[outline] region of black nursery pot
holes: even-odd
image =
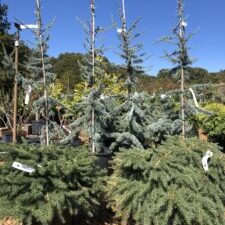
[[[12,143],[13,141],[13,132],[10,130],[4,130],[6,131],[2,131],[2,143]],[[22,137],[25,137],[25,134],[22,132],[18,132],[17,135],[17,142],[21,142],[22,141]]]
[[[41,130],[42,128],[45,124],[46,123],[42,120],[34,120],[36,121],[32,121],[32,134],[35,135],[41,135]]]

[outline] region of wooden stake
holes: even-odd
[[[91,15],[91,45],[92,63],[92,73],[91,82],[91,86],[92,92],[94,87],[95,71],[95,37],[96,33],[95,28],[95,1],[93,0],[90,1]],[[91,116],[91,149],[92,153],[95,153],[95,143],[94,139],[95,131],[95,110],[93,106],[92,105]]]
[[[17,80],[18,70],[19,52],[19,31],[18,29],[16,33],[15,44],[15,68],[14,83],[14,87],[13,104],[13,143],[16,143],[17,141],[17,108],[18,102],[17,104],[18,92],[18,85]]]

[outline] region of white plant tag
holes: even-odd
[[[71,134],[72,132],[69,128],[64,125],[62,127],[67,133]]]
[[[122,29],[118,28],[117,31],[117,33],[121,34],[122,33]]]
[[[161,99],[164,99],[168,96],[165,94],[161,94],[160,98],[161,96]]]
[[[191,88],[189,88],[190,93],[191,92],[194,102],[195,106],[198,108],[199,108],[199,104],[198,104],[194,90]]]
[[[213,152],[209,151],[208,150],[204,156],[203,155],[202,161],[202,165],[204,170],[207,171],[209,170],[208,159],[212,157],[213,156]]]
[[[103,94],[100,95],[100,100],[102,100],[106,99],[106,96]]]
[[[20,25],[20,28],[23,29],[38,29],[38,25],[36,24],[30,24],[28,25]]]
[[[23,164],[17,162],[13,162],[12,167],[16,169],[20,170],[24,172],[30,173],[31,174],[35,172],[35,169],[34,169]]]
[[[126,29],[123,30],[122,28],[118,28],[117,31],[117,33],[121,34],[123,31],[126,32]]]
[[[188,25],[188,23],[184,21],[182,21],[181,24],[183,27],[187,27]]]
[[[26,91],[25,102],[26,105],[30,104],[29,103],[30,97],[31,91],[32,93],[32,89],[31,85],[29,85]]]
[[[19,41],[17,39],[15,42],[15,47],[19,47]]]

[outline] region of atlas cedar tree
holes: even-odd
[[[7,17],[8,7],[6,4],[2,4],[0,1],[0,35],[4,35],[9,33],[8,32],[10,28],[10,22],[9,22]]]
[[[57,104],[57,101],[48,95],[48,89],[53,82],[55,78],[55,74],[51,72],[52,66],[50,62],[50,59],[47,55],[49,36],[48,32],[49,32],[50,25],[44,26],[42,21],[41,8],[42,8],[40,0],[35,0],[35,16],[38,29],[30,30],[34,33],[35,39],[34,48],[30,52],[27,64],[23,68],[24,73],[21,77],[23,87],[26,93],[30,95],[30,99],[34,97],[32,102],[33,106],[33,111],[37,114],[36,119],[39,119],[39,114],[41,114],[45,120],[45,128],[43,133],[42,131],[42,144],[49,145],[50,141],[51,132],[50,130],[51,122],[49,118],[52,114],[52,106]]]
[[[45,112],[44,114],[46,123],[45,124],[45,142],[48,147],[49,143],[49,109],[47,85],[46,69],[45,62],[45,58],[47,49],[47,45],[44,35],[45,30],[43,27],[41,11],[41,0],[36,0],[36,21],[38,26],[37,33],[37,38],[40,50],[40,55],[42,71],[43,81],[43,85],[45,108]]]
[[[186,68],[192,64],[192,61],[188,54],[189,49],[187,45],[190,38],[192,37],[193,33],[188,34],[187,36],[186,30],[187,26],[187,22],[184,13],[184,1],[182,0],[177,0],[178,8],[177,16],[178,20],[177,24],[173,30],[173,36],[169,37],[165,37],[161,39],[164,41],[174,43],[174,41],[177,48],[171,53],[166,53],[166,58],[168,58],[171,62],[177,66],[174,70],[179,77],[180,82],[180,86],[181,98],[180,96],[181,102],[181,118],[182,122],[181,129],[182,130],[181,134],[184,139],[186,134],[185,127],[185,85],[186,71],[187,73]]]
[[[114,110],[116,115],[115,121],[116,127],[115,132],[111,134],[112,139],[114,139],[110,147],[111,151],[115,150],[122,146],[127,147],[127,148],[137,146],[143,149],[146,144],[145,141],[147,118],[143,110],[143,96],[136,92],[137,85],[138,81],[138,75],[142,73],[143,68],[142,67],[143,59],[145,54],[142,53],[143,49],[143,44],[137,42],[137,38],[142,34],[136,31],[138,22],[141,21],[138,19],[129,27],[127,23],[125,12],[125,4],[124,0],[122,0],[122,9],[119,14],[120,20],[120,24],[118,25],[115,23],[117,30],[119,42],[119,47],[120,51],[119,56],[123,59],[124,63],[122,75],[121,74],[120,78],[124,83],[124,88],[127,92],[127,96],[123,100]]]
[[[107,100],[102,96],[104,85],[103,81],[104,81],[103,77],[105,74],[103,63],[101,61],[103,58],[103,52],[104,50],[101,43],[98,42],[98,37],[105,29],[96,25],[96,19],[95,2],[94,0],[90,0],[90,13],[91,17],[90,21],[86,22],[81,21],[86,35],[84,45],[87,52],[84,56],[80,63],[80,68],[82,80],[88,84],[87,86],[88,90],[85,90],[85,94],[79,103],[74,106],[75,111],[74,115],[77,115],[74,120],[70,125],[71,133],[67,137],[62,140],[62,143],[69,143],[82,129],[88,132],[90,143],[90,150],[92,153],[104,151],[104,144],[105,134],[107,134],[107,129],[110,124],[110,116],[106,108],[105,101]]]

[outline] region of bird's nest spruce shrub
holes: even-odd
[[[146,150],[135,149],[122,151],[115,156],[112,167],[114,171],[108,183],[110,203],[117,216],[122,219],[125,224],[130,221],[135,224],[142,225],[225,225],[225,155],[221,152],[216,144],[204,142],[194,138],[187,139],[183,141],[178,137],[171,137],[159,147]],[[202,158],[208,150],[214,153],[209,162],[209,171],[204,171],[202,164]]]
[[[96,166],[95,161],[95,157],[91,156],[86,147],[82,147],[76,148],[51,146],[47,147],[43,146],[23,145],[0,145],[1,160],[5,160],[0,166],[0,221],[4,221],[8,218],[11,218],[19,223],[28,225],[31,224],[50,224],[56,219],[65,222],[65,215],[71,214],[73,216],[84,215],[84,220],[93,217],[99,205],[99,201],[104,185],[104,174]],[[12,166],[16,162],[28,167],[17,169]],[[33,172],[25,172],[24,169],[33,170]]]

